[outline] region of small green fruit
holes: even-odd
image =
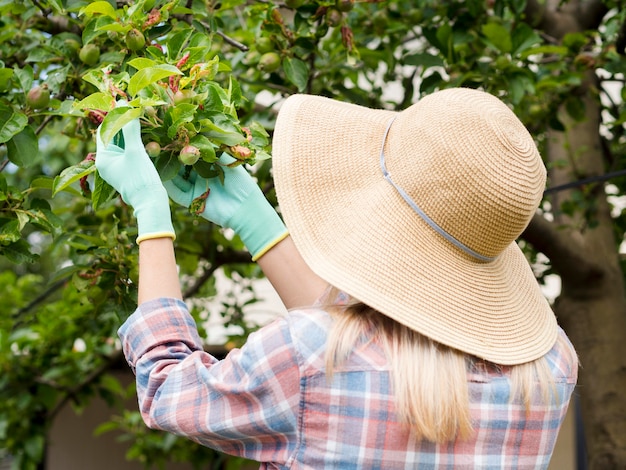
[[[135,28],[133,28],[127,32],[125,38],[125,42],[129,50],[133,51],[137,51],[143,48],[145,44],[145,38],[142,32]]]
[[[196,163],[200,157],[200,152],[198,148],[192,145],[186,145],[181,151],[178,158],[181,163],[185,165],[192,165]]]
[[[336,8],[340,11],[344,12],[348,12],[352,10],[354,6],[354,0],[336,0]]]
[[[90,43],[85,45],[80,49],[79,53],[79,57],[82,62],[87,65],[92,66],[96,64],[99,60],[100,56],[100,51],[98,46]]]
[[[64,41],[64,45],[66,49],[70,54],[74,55],[78,53],[81,47],[81,46],[80,42],[76,39],[72,38],[66,38]]]
[[[159,143],[154,141],[150,141],[145,147],[147,152],[149,156],[154,158],[160,155],[161,149],[161,147]]]
[[[193,90],[179,90],[174,93],[173,98],[174,104],[187,103],[193,102],[197,95],[197,93]]]
[[[145,115],[149,117],[153,117],[157,116],[157,111],[155,107],[151,106],[146,106],[145,108],[144,106],[144,111]]]
[[[50,92],[46,84],[42,84],[44,85],[32,87],[27,94],[26,99],[27,104],[30,108],[35,109],[39,109],[46,108],[50,101]]]
[[[121,34],[117,31],[108,30],[107,33],[107,35],[108,39],[114,42],[119,42],[121,38]]]
[[[329,8],[326,14],[326,22],[329,26],[334,27],[339,26],[341,23],[343,19],[343,13],[338,10],[334,8]]]
[[[258,65],[258,68],[262,71],[269,73],[276,71],[280,66],[281,60],[279,54],[275,52],[267,52],[260,57]]]
[[[258,52],[262,54],[265,53],[270,52],[274,50],[274,44],[272,40],[270,38],[266,37],[261,37],[256,40],[256,48]]]

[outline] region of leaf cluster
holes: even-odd
[[[226,153],[252,172],[271,203],[276,204],[271,175],[271,135],[281,100],[294,93],[313,93],[376,108],[400,110],[437,89],[458,86],[486,89],[506,100],[531,131],[544,151],[547,132],[564,130],[567,122],[587,119],[585,101],[578,91],[590,74],[598,78],[597,99],[604,103],[602,129],[606,171],[623,170],[625,108],[623,104],[624,51],[617,48],[626,15],[608,1],[602,28],[552,37],[532,22],[526,0],[376,1],[319,0],[274,2],[145,0],[135,1],[29,0],[0,3],[0,265],[0,301],[8,307],[0,318],[0,447],[9,450],[19,468],[34,468],[42,459],[47,432],[59,406],[69,403],[82,407],[96,394],[115,402],[126,394],[107,373],[120,357],[114,330],[135,308],[137,273],[136,231],[132,211],[99,176],[94,166],[95,134],[99,127],[103,140],[117,142],[120,129],[132,119],[140,119],[143,139],[163,180],[192,169],[206,177],[220,177],[219,157]],[[206,302],[217,294],[216,271],[234,282],[236,295],[223,294],[219,313],[236,334],[229,340],[238,345],[254,327],[245,315],[257,299],[251,280],[261,277],[238,239],[179,207],[172,207],[183,286],[200,326],[207,317]],[[168,452],[205,462],[177,440],[144,430],[136,415],[117,416],[101,430],[116,429],[133,441],[129,457],[155,467],[168,460]],[[596,191],[580,191],[556,210],[594,220]],[[46,85],[51,99],[35,109],[28,101],[29,90]],[[626,227],[626,217],[615,207],[615,233],[619,243]],[[179,156],[188,145],[196,148],[199,158],[193,164]],[[576,168],[574,161],[548,161],[549,168]],[[623,178],[614,180],[616,197],[625,191]],[[540,259],[528,246],[528,259]]]

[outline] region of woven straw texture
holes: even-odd
[[[399,322],[439,342],[484,359],[507,366],[535,360],[551,349],[557,337],[557,323],[528,263],[515,241],[533,216],[542,196],[547,173],[531,136],[510,109],[497,98],[476,90],[458,88],[435,92],[400,113],[371,109],[318,96],[294,95],[287,99],[280,110],[273,140],[273,170],[280,209],[297,248],[309,266],[323,279]],[[382,139],[391,117],[396,116],[384,144],[385,162],[391,177],[429,217],[452,236],[479,254],[496,259],[489,262],[477,260],[431,229],[384,177],[379,164]]]

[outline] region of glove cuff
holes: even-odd
[[[241,210],[235,213],[227,225],[232,228],[242,241],[252,256],[252,260],[256,261],[280,241],[287,237],[288,232],[282,220],[271,205],[261,193],[261,197],[253,192],[241,203]]]
[[[176,238],[175,231],[172,225],[168,194],[163,185],[157,185],[144,188],[146,195],[134,204],[134,214],[137,220],[138,230],[138,236],[136,242],[139,243],[144,240],[148,239],[168,237],[174,239]]]

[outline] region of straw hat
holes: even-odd
[[[542,197],[547,173],[532,137],[511,110],[497,98],[477,90],[458,88],[434,92],[402,112],[376,110],[317,96],[293,95],[284,102],[277,120],[273,142],[273,170],[279,205],[295,244],[312,270],[326,281],[395,320],[443,344],[498,364],[511,365],[531,361],[550,351],[557,337],[556,319],[515,239],[525,230]]]

